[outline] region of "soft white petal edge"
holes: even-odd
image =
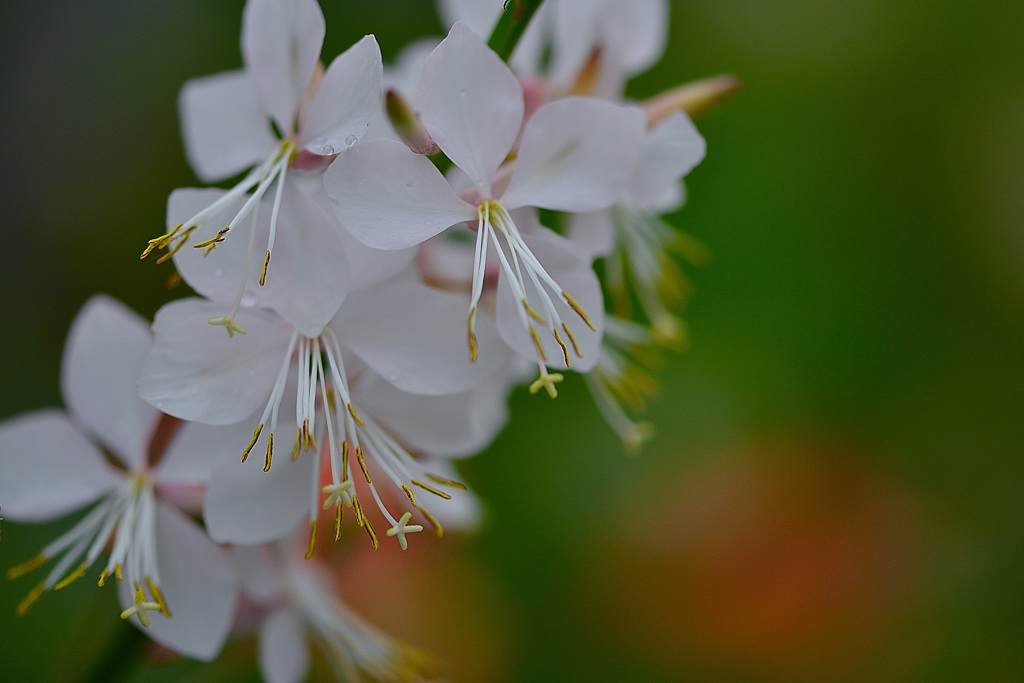
[[[258,657],[260,672],[268,683],[298,683],[306,678],[310,665],[310,654],[302,620],[295,611],[289,608],[279,608],[266,617],[260,627]]]

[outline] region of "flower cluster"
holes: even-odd
[[[189,81],[180,96],[185,151],[198,177],[207,183],[239,178],[230,188],[178,189],[169,196],[166,233],[150,240],[141,256],[172,263],[197,296],[164,305],[151,326],[110,298],[92,298],[72,325],[63,362],[62,387],[67,409],[19,416],[0,425],[0,503],[8,518],[36,522],[88,507],[73,527],[7,576],[14,579],[52,560],[53,566],[17,609],[85,575],[105,556],[97,581],[117,580],[124,617],[176,652],[204,660],[215,658],[242,612],[259,614],[260,668],[269,681],[299,681],[307,672],[306,636],[321,644],[340,675],[387,680],[429,676],[432,663],[363,622],[339,601],[317,552],[317,533],[338,539],[349,522],[363,529],[373,548],[390,541],[406,550],[414,533],[473,527],[480,504],[458,477],[453,461],[486,448],[508,419],[507,396],[519,383],[555,398],[567,370],[583,373],[607,421],[632,448],[645,432],[629,416],[649,387],[635,350],[679,342],[683,332],[665,285],[680,278],[667,250],[681,238],[657,217],[683,204],[682,177],[704,157],[704,142],[685,113],[731,87],[678,90],[644,104],[624,99],[625,82],[657,61],[665,41],[665,0],[549,0],[535,17],[508,64],[484,42],[503,9],[500,2],[443,2],[451,28],[444,40],[412,46],[386,71],[374,36],[366,36],[324,67],[319,58],[326,24],[316,0],[248,0],[242,22],[243,69]]]

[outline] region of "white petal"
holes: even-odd
[[[502,198],[502,203],[509,209],[526,206],[573,212],[588,212],[608,208],[617,200],[634,168],[646,127],[646,119],[641,110],[634,107],[626,107],[591,98],[570,97],[548,103],[539,109],[530,119],[525,128],[511,183]]]
[[[184,655],[209,662],[218,655],[232,625],[238,596],[237,578],[226,554],[205,535],[195,523],[173,508],[158,502],[156,515],[157,559],[161,589],[172,617],[167,618],[159,614],[151,614],[149,628],[142,628],[135,618],[129,619],[148,636],[159,643]],[[119,584],[121,603],[125,608],[132,605],[132,587],[125,581]]]
[[[100,450],[81,434],[59,410],[43,410],[16,417],[0,423],[0,498],[5,516],[22,521],[41,521],[57,517],[98,499],[119,485],[122,477],[107,464]]]
[[[245,463],[240,462],[240,453],[248,441],[237,442],[232,450],[222,454],[212,472],[204,503],[204,517],[209,535],[216,541],[248,545],[268,542],[287,536],[310,510],[315,454],[303,450],[293,462],[290,456],[294,441],[295,429],[294,420],[282,420],[275,436],[278,444],[269,473],[264,471],[265,449],[258,452],[254,449]]]
[[[306,678],[310,664],[309,650],[302,621],[292,609],[282,608],[270,614],[264,621],[260,629],[258,657],[260,672],[267,683],[298,683]]]
[[[412,153],[403,143],[379,138],[353,147],[338,157],[325,173],[324,186],[339,220],[357,239],[374,248],[393,250],[414,246],[456,223],[477,218],[475,208],[458,198],[436,167],[425,157]]]
[[[457,22],[464,22],[475,32],[479,35],[489,35],[493,30],[502,12],[502,6],[497,2],[482,2],[478,0],[441,0],[438,4],[438,10],[443,26],[450,27]]]
[[[191,165],[197,176],[205,182],[217,181],[231,176],[265,159],[277,145],[271,130],[267,113],[257,99],[248,75],[243,71],[239,70],[191,80],[186,83],[179,96],[179,107],[185,151]]]
[[[373,36],[366,36],[335,59],[327,70],[316,94],[305,112],[305,119],[302,126],[302,145],[318,154],[335,154],[350,146],[365,133],[370,121],[381,110],[383,94],[382,89],[383,67],[379,47]]]
[[[567,235],[568,239],[581,250],[584,255],[591,260],[610,254],[614,246],[615,234],[615,226],[608,210],[582,214],[572,214],[569,219],[569,225]]]
[[[463,295],[434,289],[415,282],[409,282],[390,286],[359,298],[343,308],[338,318],[332,325],[345,345],[372,369],[401,390],[418,394],[439,395],[466,391],[481,382],[500,360],[499,355],[482,353],[478,363],[470,363],[467,342],[467,298]],[[497,341],[483,326],[478,332],[478,342],[484,350]]]
[[[435,141],[451,160],[471,177],[482,195],[488,196],[493,175],[514,144],[522,124],[524,109],[522,89],[511,71],[477,34],[464,24],[456,23],[445,40],[437,47],[425,65],[415,100],[423,123]]]
[[[192,422],[182,422],[154,471],[154,478],[159,484],[204,485],[209,481],[211,469],[228,453],[236,460],[251,438],[254,425],[244,422],[224,427],[215,427]]]
[[[472,533],[477,531],[483,518],[484,510],[481,501],[472,489],[462,490],[448,486],[446,490],[452,499],[430,505],[430,512],[446,531],[459,531],[465,533]],[[443,478],[455,481],[463,481],[462,477],[452,463],[443,459],[437,458],[420,461],[424,470]],[[430,522],[423,519],[424,527]]]
[[[642,146],[636,169],[628,185],[622,201],[636,211],[655,211],[666,196],[675,191],[681,179],[704,158],[706,143],[687,115],[681,112],[676,112],[662,122],[647,135]]]
[[[195,299],[167,303],[158,313],[154,323],[155,345],[144,365],[139,383],[139,390],[142,397],[164,412],[183,419],[214,425],[224,425],[239,422],[264,406],[275,382],[292,332],[289,326],[282,327],[277,317],[264,312],[242,309],[234,320],[248,331],[230,338],[223,327],[209,325],[207,320],[227,314],[223,305]]]
[[[260,603],[269,603],[279,596],[281,589],[278,570],[272,563],[267,546],[231,546],[229,556],[233,567],[240,580],[242,590],[247,596]]]
[[[148,323],[121,303],[105,296],[95,296],[88,301],[73,322],[64,353],[61,379],[62,393],[73,417],[132,470],[141,469],[150,432],[155,423],[156,413],[151,406],[139,398],[136,383],[152,342]]]
[[[243,58],[261,102],[285,135],[294,133],[296,109],[308,86],[319,58],[325,31],[324,17],[316,0],[248,0],[243,11],[242,44]]]
[[[476,454],[490,443],[508,420],[507,396],[511,385],[492,374],[490,381],[470,391],[446,396],[423,396],[403,392],[386,382],[379,380],[360,384],[354,398],[358,405],[416,453],[444,457],[462,457]]]
[[[580,251],[566,239],[546,229],[523,232],[523,239],[541,264],[560,286],[573,297],[585,311],[597,330],[593,332],[568,305],[555,294],[552,299],[561,318],[572,330],[580,349],[580,358],[569,349],[571,369],[585,373],[596,365],[603,330],[604,308],[600,285],[587,260]],[[501,276],[498,286],[496,310],[499,331],[506,343],[523,356],[532,359],[536,356],[529,333],[522,327],[518,310],[520,302],[513,297],[505,277]],[[565,369],[563,354],[552,334],[538,327],[538,334],[547,355],[549,368]],[[527,282],[527,296],[532,303],[537,301],[534,286]]]

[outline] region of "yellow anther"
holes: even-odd
[[[255,431],[252,439],[249,444],[245,449],[242,456],[242,462],[244,463],[247,459],[250,452],[256,443],[264,427],[264,423],[260,423]]]
[[[450,500],[452,496],[431,486],[423,483],[417,480],[411,480],[411,483],[418,486],[423,489],[440,497],[446,500]]]
[[[311,435],[309,427],[309,421],[307,417],[303,422],[302,429],[304,448],[309,449],[311,446],[312,435]]]
[[[343,512],[343,507],[340,503],[336,505],[336,510],[335,541],[340,540],[342,530]]]
[[[268,436],[268,442],[265,461],[264,472],[269,472],[271,468],[272,457],[273,453],[273,447],[274,435],[272,431]]]
[[[19,616],[23,616],[37,599],[38,600],[46,590],[45,582],[41,582],[34,587],[18,605],[16,608],[16,614]]]
[[[109,577],[110,573],[109,568],[104,568],[99,577],[97,585],[100,587],[103,587],[107,578]]]
[[[423,529],[422,525],[417,524],[409,525],[407,523],[411,517],[412,512],[406,511],[401,517],[396,525],[390,528],[386,533],[387,536],[397,536],[401,550],[407,550],[407,544],[406,533],[421,532]]]
[[[472,363],[477,362],[478,352],[478,347],[477,338],[475,332],[475,318],[477,313],[477,309],[474,305],[469,312],[467,323],[468,331],[468,341],[470,352],[470,359]]]
[[[12,580],[20,577],[44,564],[49,559],[45,556],[40,554],[34,557],[25,563],[9,568],[6,574],[7,580]]]
[[[547,355],[542,345],[535,327],[531,324],[529,327],[529,332],[538,357],[542,361],[547,361]]]
[[[298,456],[302,443],[302,438],[303,436],[301,428],[297,428],[295,443],[291,456],[291,460],[296,460]]]
[[[591,330],[596,332],[596,328],[585,311],[573,297],[563,290],[561,294],[566,303],[570,306]]]
[[[159,237],[148,240],[148,244],[144,251],[140,256],[140,260],[146,258],[153,250],[164,248],[171,241],[184,224],[180,223],[169,232]]]
[[[259,282],[260,286],[264,286],[266,278],[267,270],[271,256],[271,252],[268,250],[265,255],[265,257],[262,268],[261,275]]]
[[[363,455],[361,447],[356,447],[356,457],[359,465],[361,469],[367,484],[372,484],[371,478]]]
[[[156,264],[162,264],[174,256],[184,245],[197,226],[191,226],[180,235],[176,244],[170,248],[168,252],[157,259]]]
[[[562,323],[562,327],[566,334],[573,348],[574,352],[577,357],[582,358],[582,354],[580,350],[579,346],[575,337],[568,325],[563,321]]]
[[[119,563],[115,563],[115,576],[118,581],[123,581],[123,573],[121,565]]]
[[[443,537],[444,532],[442,527],[438,521],[426,510],[422,508],[419,508],[419,511],[427,520],[433,527],[438,537]]]
[[[556,398],[558,394],[557,389],[555,385],[563,381],[564,377],[559,373],[550,373],[543,371],[534,382],[530,384],[529,389],[530,394],[537,394],[543,387],[551,399]]]
[[[343,442],[342,449],[342,478],[344,482],[347,479],[349,470],[349,443],[347,440]]]
[[[208,324],[216,326],[224,326],[228,332],[229,336],[233,338],[234,334],[237,333],[245,335],[246,333],[246,329],[235,323],[231,317],[226,316],[208,320]]]
[[[547,320],[532,308],[527,299],[523,298],[521,302],[525,310],[529,316],[542,325],[548,325]]]
[[[563,354],[564,361],[567,368],[570,367],[570,360],[569,356],[568,349],[561,339],[557,329],[552,329],[553,335]]]
[[[434,482],[439,484],[448,486],[464,491],[468,490],[468,487],[464,484],[460,482],[442,477],[429,473],[424,473],[428,478]]]
[[[62,589],[69,585],[76,580],[82,577],[88,568],[88,563],[82,563],[72,572],[58,583],[54,585],[53,590],[57,591]]]
[[[371,541],[373,548],[375,551],[379,549],[379,542],[376,534],[369,520],[364,517],[364,527]]]
[[[412,490],[405,483],[401,483],[401,487],[409,499],[411,503],[415,508],[417,506]]]
[[[135,583],[136,590],[134,596],[134,605],[122,611],[120,615],[122,619],[127,619],[134,615],[136,616],[142,626],[148,628],[150,624],[147,611],[162,611],[159,602],[147,601],[141,586],[137,580]]]
[[[204,249],[203,257],[206,257],[219,243],[223,242],[226,235],[230,229],[230,226],[227,226],[222,229],[212,238],[195,244],[193,248],[200,248]]]
[[[312,520],[311,523],[309,541],[308,549],[304,559],[308,560],[312,558],[315,550],[317,526],[317,520]]]
[[[150,594],[153,596],[160,607],[160,612],[170,619],[172,615],[168,608],[162,592],[149,576],[145,576],[145,582],[150,591]]]
[[[352,497],[352,505],[354,509],[356,515],[357,523],[360,527],[364,526],[367,521],[361,510],[361,506],[359,505],[357,497],[354,494]]]
[[[357,412],[353,404],[348,402],[347,407],[349,412],[359,427],[360,426],[364,426],[364,422]]]

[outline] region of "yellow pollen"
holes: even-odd
[[[409,499],[411,503],[415,508],[417,506],[412,490],[404,482],[401,487]]]
[[[571,366],[568,350],[566,346],[560,337],[557,329],[553,329],[553,334],[555,339],[562,351],[563,355],[564,361],[567,367]]]
[[[109,577],[110,573],[108,568],[104,568],[99,577],[97,585],[100,587],[103,587],[107,578]]]
[[[303,434],[301,428],[297,428],[295,443],[291,456],[291,460],[296,460],[298,456],[301,447]]]
[[[317,526],[317,520],[312,520],[310,530],[309,543],[307,552],[304,559],[308,560],[313,557],[315,549]]]
[[[342,477],[343,481],[347,480],[349,469],[349,443],[347,440],[343,442],[342,449]]]
[[[123,581],[123,573],[121,565],[119,563],[115,563],[115,576],[118,581]]]
[[[160,606],[159,611],[167,617],[170,618],[172,615],[168,608],[165,600],[159,587],[154,583],[150,577],[146,576],[145,579],[146,584],[149,589],[151,594],[159,605]]]
[[[248,455],[256,443],[264,427],[264,423],[260,423],[255,431],[252,439],[249,444],[244,451],[241,459],[243,463],[247,460]]]
[[[265,463],[264,472],[269,472],[271,468],[271,464],[273,451],[273,447],[274,435],[272,431],[268,436],[268,443],[267,447]]]
[[[363,527],[367,521],[363,514],[357,498],[354,494],[352,497],[352,504],[356,514],[357,524],[361,527]]]
[[[357,460],[366,480],[367,484],[372,484],[371,478],[368,472],[367,466],[362,452],[361,447],[356,447],[356,456]]]
[[[45,556],[40,554],[32,558],[28,561],[24,563],[8,569],[5,577],[9,580],[16,579],[28,573],[42,565],[49,559]]]
[[[155,261],[158,265],[164,263],[175,255],[185,244],[192,233],[196,230],[197,226],[191,226],[180,235],[176,244],[169,249],[170,250]]]
[[[343,512],[343,507],[339,501],[336,506],[336,512],[335,541],[340,540],[342,530]]]
[[[355,407],[352,403],[348,403],[347,406],[348,411],[356,422],[358,426],[364,426],[364,423],[362,419],[356,411]]]
[[[52,587],[54,591],[61,590],[83,576],[89,565],[86,563],[81,563],[74,571]]]
[[[208,324],[215,326],[224,326],[232,339],[235,333],[243,334],[243,335],[247,334],[246,329],[234,322],[232,317],[228,316],[209,319]]]
[[[442,527],[438,521],[426,510],[422,508],[419,508],[419,511],[427,520],[433,527],[438,537],[443,537],[444,532]]]
[[[24,616],[35,601],[36,601],[41,597],[46,590],[45,582],[41,582],[35,586],[18,605],[16,608],[16,614],[19,616]]]
[[[582,355],[575,337],[566,323],[563,320],[562,327],[566,334],[573,348],[574,352],[577,357],[582,358]]]
[[[364,517],[364,527],[371,541],[373,548],[375,551],[379,549],[379,542],[376,534],[369,520]]]
[[[268,267],[271,255],[271,251],[267,250],[263,264],[262,269],[261,276],[259,282],[260,286],[264,286]]]
[[[547,325],[547,320],[532,308],[529,303],[526,299],[522,299],[521,302],[525,310],[529,316],[539,323],[543,325]]]
[[[575,299],[564,290],[560,293],[566,302],[570,306],[591,330],[596,332],[596,328],[583,308],[578,303]]]
[[[547,358],[546,352],[544,350],[535,327],[531,324],[529,327],[529,332],[537,354],[540,360],[546,362]]]
[[[223,242],[226,235],[230,229],[230,226],[226,226],[217,233],[213,238],[197,243],[192,247],[197,248],[205,249],[203,255],[205,258],[219,243]]]
[[[452,500],[450,495],[431,486],[423,483],[417,480],[411,480],[411,483],[418,486],[423,489],[440,497],[446,500]]]
[[[543,387],[546,391],[551,399],[556,398],[558,394],[556,384],[562,382],[564,378],[562,374],[558,373],[548,373],[545,369],[539,376],[529,387],[530,394],[537,394]]]
[[[470,352],[470,359],[472,363],[477,362],[478,352],[478,347],[477,338],[475,332],[475,318],[477,313],[477,309],[474,305],[470,311],[467,322],[468,330],[468,341]]]
[[[148,240],[147,246],[140,256],[140,260],[145,258],[156,249],[161,249],[166,247],[184,225],[180,223],[169,232],[159,237]]]
[[[428,478],[434,482],[439,484],[449,486],[464,491],[468,490],[468,487],[464,484],[460,482],[448,479],[429,473],[425,473]]]

